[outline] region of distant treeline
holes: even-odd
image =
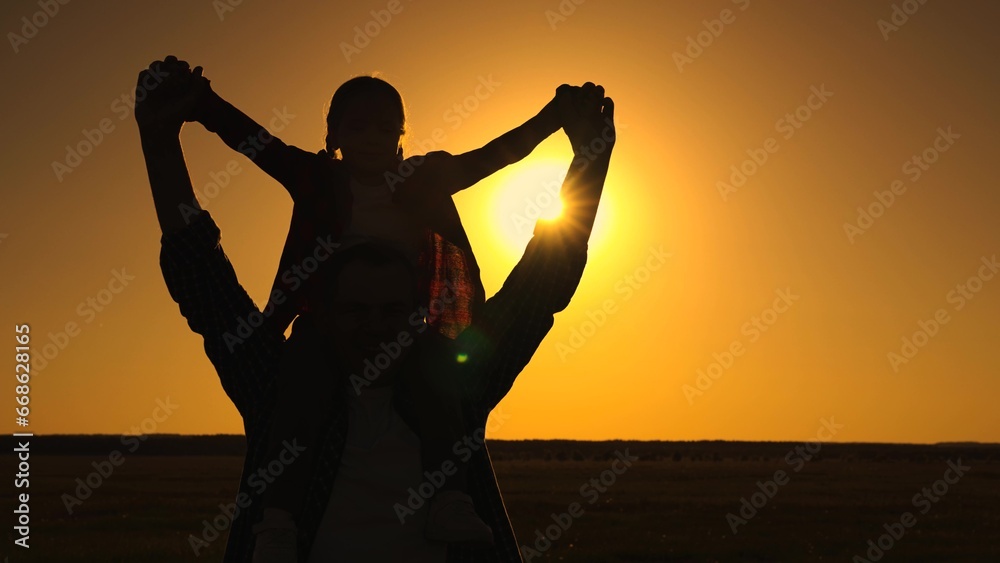
[[[487,440],[493,460],[583,461],[613,459],[618,451],[624,451],[643,460],[688,461],[702,462],[783,460],[790,452],[809,451],[803,442],[675,441]],[[207,456],[243,456],[246,449],[245,438],[241,435],[211,435],[197,436],[166,434],[156,434],[138,437],[113,435],[37,435],[31,438],[31,453],[37,455],[105,455],[114,450],[122,450],[130,455]],[[1000,444],[956,443],[925,445],[911,444],[851,443],[812,443],[814,459],[882,461],[929,461],[959,457],[965,460],[1000,461]]]

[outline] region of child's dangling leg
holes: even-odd
[[[329,411],[329,400],[333,393],[333,381],[328,371],[320,369],[323,364],[314,340],[313,328],[303,316],[293,325],[293,332],[283,350],[281,373],[277,383],[276,400],[267,441],[265,463],[278,459],[282,451],[291,443],[304,449],[261,494],[262,519],[252,527],[256,537],[253,563],[297,563],[297,523],[303,507],[309,475],[317,450],[322,413]]]
[[[471,497],[468,493],[467,463],[455,455],[454,450],[456,444],[465,442],[466,437],[473,439],[466,429],[454,381],[448,381],[446,375],[418,361],[414,370],[407,375],[415,376],[406,385],[412,404],[412,416],[416,419],[417,433],[421,442],[421,462],[425,475],[438,475],[445,478],[429,500],[425,537],[430,540],[460,543],[493,544],[493,531],[477,514]],[[450,475],[444,469],[456,468]]]

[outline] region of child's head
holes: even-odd
[[[374,76],[359,76],[349,80],[340,86],[333,95],[327,117],[326,149],[332,156],[339,150],[344,161],[363,170],[376,171],[394,165],[401,138],[405,132],[405,112],[402,98],[397,90],[387,82]]]

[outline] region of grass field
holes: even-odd
[[[552,543],[531,561],[612,562],[680,561],[853,561],[855,556],[867,557],[868,546],[909,511],[914,517],[913,527],[896,526],[904,531],[879,561],[1000,561],[1000,448],[993,446],[894,446],[826,444],[818,458],[789,462],[784,457],[796,444],[569,442],[491,442],[496,471],[514,529],[522,546],[546,548],[537,532],[555,524],[551,515],[565,513],[574,501],[583,509],[565,530],[549,527]],[[15,549],[10,526],[5,551],[11,562],[168,562],[221,560],[226,538],[221,537],[196,557],[187,538],[202,533],[202,521],[217,516],[220,503],[233,501],[242,461],[238,455],[150,455],[126,454],[124,461],[70,516],[60,496],[74,493],[77,478],[85,478],[105,454],[48,455],[35,445],[31,459],[31,550]],[[762,494],[753,499],[763,506],[733,533],[727,514],[739,515],[742,497],[750,501],[760,482],[772,480],[780,469],[788,481],[770,488],[771,499]],[[937,495],[934,482],[944,479],[949,459],[970,467],[963,477],[950,472],[947,492]],[[614,452],[627,450],[638,459],[618,475],[611,471]],[[2,491],[4,506],[15,506],[10,485]],[[603,474],[607,485],[602,492],[588,483]],[[920,492],[927,486],[934,501]]]

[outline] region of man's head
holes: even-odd
[[[398,345],[402,341],[412,344],[416,332],[422,332],[423,317],[418,313],[421,307],[415,268],[401,251],[387,243],[370,241],[358,244],[337,253],[308,280],[307,299],[309,311],[323,339],[327,341],[346,368],[361,376],[367,359],[377,366],[391,365],[379,370],[390,373],[410,351],[411,345]]]

